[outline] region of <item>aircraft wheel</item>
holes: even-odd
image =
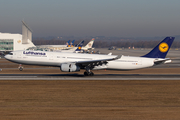
[[[21,67],[18,69],[21,71],[24,69]]]
[[[86,70],[84,73],[84,76],[88,76],[88,74]]]
[[[84,76],[94,76],[94,73],[93,72],[89,72],[89,74],[86,70],[84,73]]]
[[[94,73],[92,72],[91,71],[89,75],[91,76],[94,76]]]

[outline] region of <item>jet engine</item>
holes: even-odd
[[[73,72],[80,71],[80,67],[74,64],[61,64],[60,70],[64,72]]]

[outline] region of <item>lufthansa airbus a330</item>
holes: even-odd
[[[13,62],[21,64],[35,65],[52,66],[60,67],[60,70],[66,72],[71,72],[80,71],[80,69],[85,69],[84,75],[86,76],[90,75],[91,76],[95,74],[90,70],[108,69],[113,70],[131,70],[145,68],[149,67],[163,63],[167,63],[172,61],[168,58],[165,58],[175,38],[173,37],[167,37],[162,41],[152,50],[147,54],[143,56],[139,57],[128,56],[120,55],[122,56],[116,55],[110,55],[94,54],[74,53],[57,52],[37,51],[21,50],[23,51],[15,51],[5,56],[6,59]]]

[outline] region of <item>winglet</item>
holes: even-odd
[[[115,60],[120,59],[122,56],[123,55],[119,55],[112,60]]]
[[[165,58],[173,42],[175,38],[176,37],[167,37],[162,41],[152,50],[147,54],[141,57],[154,58]]]

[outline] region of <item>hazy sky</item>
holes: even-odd
[[[30,27],[33,31],[33,36],[37,37],[56,36],[68,36],[72,35],[77,36],[108,36],[131,37],[147,37],[176,35],[180,35],[180,0],[0,0],[0,32],[21,33],[21,21],[24,20]]]

